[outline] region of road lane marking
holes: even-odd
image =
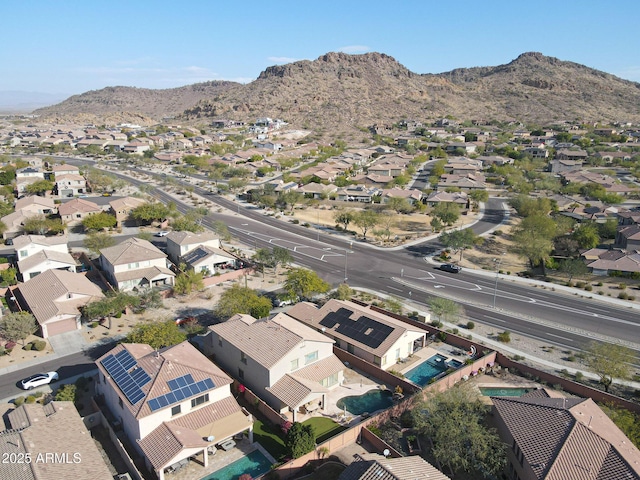
[[[569,338],[554,334],[550,333],[547,333],[548,336],[552,336],[553,337],[558,338],[574,343],[574,340]]]

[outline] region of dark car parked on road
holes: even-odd
[[[451,273],[459,273],[462,269],[463,268],[459,266],[454,264],[443,264],[440,266],[440,270]]]

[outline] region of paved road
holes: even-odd
[[[314,269],[329,282],[336,284],[347,278],[350,285],[378,291],[409,300],[419,306],[425,306],[431,296],[449,296],[464,304],[467,316],[475,320],[516,333],[542,339],[550,344],[577,350],[594,338],[608,338],[612,341],[639,342],[640,316],[637,311],[602,302],[597,299],[591,300],[515,282],[511,279],[499,279],[496,289],[495,276],[477,275],[464,271],[459,274],[449,274],[436,269],[423,259],[440,248],[435,240],[427,241],[401,249],[384,250],[328,232],[322,233],[266,216],[261,209],[216,195],[208,195],[208,199],[228,210],[222,213],[212,212],[203,223],[210,228],[214,220],[223,220],[233,234],[246,244],[255,248],[278,245],[289,249],[297,263]],[[496,227],[505,219],[501,199],[490,199],[486,206],[484,218],[472,227],[480,235]],[[182,212],[190,209],[173,196],[157,190],[152,193],[161,201],[174,201]],[[83,163],[87,162],[64,158],[69,163]],[[195,187],[196,193],[207,194],[205,190]],[[143,182],[126,177],[133,183]]]

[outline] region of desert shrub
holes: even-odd
[[[438,340],[441,340],[439,341],[443,342],[445,341],[447,337],[447,333],[445,332],[439,332],[437,335]]]
[[[619,289],[621,290],[625,290],[627,287],[628,286],[624,283],[620,283],[618,286]]]
[[[503,343],[509,343],[511,340],[510,336],[510,332],[505,330],[505,331],[498,334],[497,339],[499,341]]]
[[[627,293],[623,291],[624,292],[620,292],[617,297],[620,299],[628,299],[628,295]]]
[[[474,329],[475,327],[475,323],[472,321],[468,321],[466,325],[466,328],[470,330]]]
[[[432,326],[436,328],[441,328],[443,324],[442,323],[442,322],[438,320],[435,320],[431,321],[431,326]]]
[[[30,351],[32,349],[33,345],[32,343],[28,343],[23,346],[23,350]]]
[[[46,341],[42,340],[37,340],[33,342],[33,348],[37,351],[43,351],[46,347]]]
[[[593,290],[593,288],[591,284],[586,284],[584,288],[585,291],[589,291],[589,292]]]
[[[21,406],[25,401],[25,397],[23,396],[19,396],[21,397],[17,397],[14,401],[14,403],[16,406],[17,407]]]
[[[28,395],[25,401],[26,404],[32,404],[36,402],[36,400],[35,396],[31,395]]]
[[[583,380],[584,376],[582,372],[578,371],[577,371],[574,376],[576,382],[580,382]]]

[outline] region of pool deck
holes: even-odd
[[[471,358],[459,349],[443,343],[433,343],[413,353],[413,356],[407,359],[402,363],[398,363],[396,368],[400,373],[405,374],[425,361],[435,355],[441,355],[447,357],[447,360],[454,359],[464,364],[466,359]]]
[[[256,450],[260,450],[270,462],[276,463],[272,456],[257,442],[251,443],[246,437],[241,440],[236,440],[236,446],[228,451],[218,449],[214,455],[209,455],[208,460],[208,466],[205,468],[202,464],[202,454],[196,455],[194,460],[190,460],[186,466],[173,473],[165,473],[165,480],[198,480],[230,464]]]

